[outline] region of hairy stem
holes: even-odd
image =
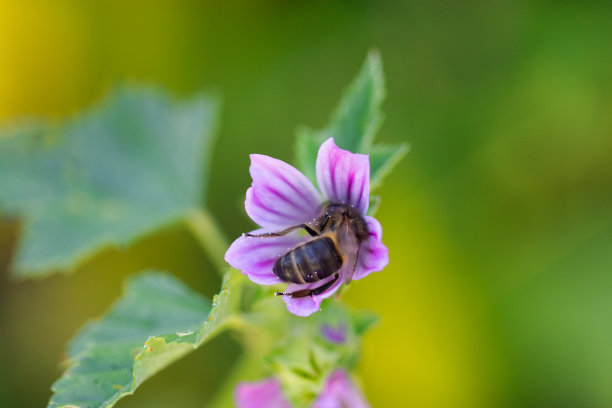
[[[226,239],[215,221],[207,210],[200,208],[191,211],[186,219],[187,226],[194,236],[204,252],[212,262],[219,276],[223,276],[228,267],[224,259],[225,252],[229,246]]]

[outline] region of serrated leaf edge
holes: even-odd
[[[231,283],[238,278],[235,270],[229,270],[224,276],[221,292],[213,297],[213,305],[208,315],[207,319],[203,324],[198,333],[197,340],[193,343],[181,341],[185,336],[178,336],[178,338],[170,342],[166,342],[165,336],[179,335],[176,333],[171,333],[159,336],[150,336],[143,345],[141,350],[134,358],[134,369],[131,386],[129,390],[120,392],[116,394],[110,399],[104,402],[99,406],[102,408],[109,408],[115,405],[121,399],[126,396],[133,394],[140,384],[164,368],[164,366],[152,371],[141,377],[136,369],[138,363],[146,359],[149,352],[149,345],[153,343],[162,343],[164,347],[175,344],[177,345],[186,346],[168,365],[201,346],[207,340],[222,332],[227,327],[230,320],[229,315],[223,315],[231,311],[225,310],[230,304]],[[72,369],[78,367],[79,361],[78,356],[84,355],[87,351],[87,349],[76,356],[72,356],[67,362],[67,366],[61,378],[65,375]],[[58,408],[83,408],[76,405],[59,405]],[[51,388],[54,391],[55,382]]]

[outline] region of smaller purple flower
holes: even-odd
[[[356,408],[368,408],[370,407],[365,398],[355,387],[346,373],[342,370],[336,370],[328,379],[325,387],[323,391],[319,396],[311,408],[343,408],[347,407]]]
[[[244,235],[235,240],[225,254],[225,260],[257,284],[268,285],[289,282],[284,298],[289,312],[301,316],[307,316],[319,310],[322,300],[334,294],[343,283],[361,279],[372,272],[381,271],[388,263],[388,251],[382,242],[382,227],[376,219],[366,215],[369,203],[370,175],[369,155],[357,154],[338,148],[331,137],[319,149],[316,165],[317,182],[321,192],[317,190],[307,177],[285,162],[263,155],[252,154],[250,171],[253,181],[246,194],[245,206],[247,213],[261,228]],[[300,228],[309,233],[310,237],[300,234]],[[306,257],[309,262],[302,262]]]
[[[291,408],[291,406],[282,393],[279,382],[274,377],[257,382],[247,383],[242,383],[237,386],[235,390],[235,399],[237,408]]]
[[[336,370],[327,380],[323,390],[310,408],[370,408],[363,395],[356,389],[346,373],[342,370]],[[291,404],[287,400],[283,394],[279,382],[274,378],[270,378],[262,381],[251,383],[242,383],[237,386],[235,392],[236,408],[291,408]]]
[[[345,324],[341,323],[337,328],[328,324],[323,324],[321,327],[321,333],[324,338],[328,341],[335,344],[343,344],[346,340],[347,329]]]

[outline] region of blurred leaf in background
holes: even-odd
[[[144,234],[180,218],[201,205],[208,167],[206,163],[211,151],[216,118],[216,107],[212,98],[200,96],[185,102],[174,103],[160,91],[123,86],[98,106],[61,125],[50,124],[8,125],[0,130],[0,210],[24,218],[13,267],[18,277],[39,276],[53,271],[73,269],[85,258],[106,246],[126,245]]]

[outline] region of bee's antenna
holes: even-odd
[[[276,296],[287,296],[291,295],[291,293],[281,292],[278,291],[273,294]]]

